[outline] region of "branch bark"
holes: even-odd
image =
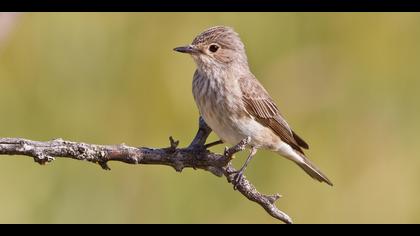
[[[174,141],[170,136],[170,146],[166,148],[130,147],[124,144],[116,145],[97,145],[78,142],[67,141],[62,139],[55,139],[51,141],[43,142],[19,138],[0,138],[0,155],[21,155],[33,157],[35,162],[41,164],[45,164],[52,161],[58,157],[82,160],[98,164],[105,170],[109,170],[108,161],[117,161],[129,164],[141,164],[164,165],[173,167],[177,172],[181,172],[185,168],[189,168],[200,169],[208,171],[219,177],[225,176],[228,182],[232,183],[234,178],[236,169],[231,164],[232,156],[236,153],[245,149],[250,140],[246,139],[234,146],[226,149],[223,155],[210,152],[205,147],[205,142],[211,131],[202,118],[200,118],[199,125],[199,129],[196,136],[190,145],[186,148],[178,148],[178,141]],[[237,190],[248,199],[259,204],[262,207],[273,217],[286,223],[292,223],[291,218],[276,207],[275,202],[281,197],[279,194],[269,195],[262,194],[244,177],[237,186]]]

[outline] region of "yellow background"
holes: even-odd
[[[180,146],[188,145],[196,132],[198,114],[191,92],[191,80],[195,65],[190,57],[171,51],[174,47],[190,43],[196,34],[211,26],[223,24],[235,27],[245,43],[252,71],[268,90],[293,128],[311,145],[308,155],[336,185],[332,188],[314,181],[294,164],[270,152],[260,151],[247,170],[246,175],[262,193],[279,193],[284,196],[277,205],[299,223],[420,223],[419,144],[420,122],[420,14],[410,13],[29,13],[19,14],[6,38],[0,41],[0,137],[22,137],[38,140],[58,138],[101,144],[125,144],[135,146],[167,147],[170,134],[181,141]],[[106,173],[98,165],[60,158],[48,166],[38,166],[31,158],[0,156],[0,222],[5,223],[277,223],[259,206],[247,200],[222,178],[217,178],[208,172],[186,169],[181,175],[167,166],[136,166],[110,162],[112,171]],[[235,166],[241,166],[245,157],[245,152],[234,161]],[[216,147],[213,151],[221,152],[224,145]],[[208,141],[218,139],[213,134]]]

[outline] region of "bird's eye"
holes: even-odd
[[[214,53],[215,52],[219,49],[219,46],[215,44],[213,44],[209,46],[209,51]]]

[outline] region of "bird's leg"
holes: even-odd
[[[212,142],[207,144],[205,144],[205,148],[207,149],[214,146],[225,143],[221,140],[217,140],[219,141]]]
[[[235,174],[233,181],[235,191],[236,189],[243,177],[243,173],[244,173],[248,165],[252,159],[253,157],[257,152],[257,148],[253,147],[252,147],[249,154],[247,159],[243,166],[241,167],[239,171],[237,171],[236,176]]]

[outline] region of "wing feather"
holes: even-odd
[[[254,117],[257,121],[263,125],[272,129],[284,142],[288,144],[293,148],[303,154],[302,148],[307,149],[310,147],[308,145],[304,140],[294,133],[286,121],[281,114],[278,108],[275,103],[268,94],[261,84],[256,79],[252,77],[253,78],[241,78],[239,82],[243,93],[243,97],[242,98],[246,109],[248,113]]]

